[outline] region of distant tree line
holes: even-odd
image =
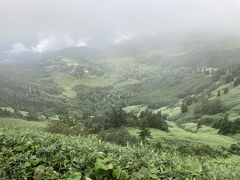
[[[85,119],[80,118],[78,119],[71,117],[68,113],[59,117],[59,120],[52,121],[49,123],[48,130],[54,133],[60,133],[70,135],[84,135],[89,133],[93,134],[97,134],[99,136],[104,140],[121,144],[123,144],[123,141],[128,142],[133,142],[137,141],[125,128],[131,125],[139,128],[139,135],[140,139],[146,141],[146,139],[151,137],[149,128],[154,128],[159,129],[163,131],[168,132],[168,126],[166,121],[167,115],[161,113],[161,111],[155,113],[149,110],[142,111],[139,116],[135,115],[131,113],[126,113],[122,107],[118,107],[112,106],[111,110],[106,112],[101,115],[91,116],[85,117]],[[135,121],[134,123],[131,121]]]

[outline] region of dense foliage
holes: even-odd
[[[240,119],[237,119],[233,121],[228,120],[227,116],[226,118],[225,116],[224,118],[217,121],[213,124],[213,127],[219,129],[219,133],[222,134],[226,135],[227,134],[233,134],[240,133]]]
[[[140,121],[145,121],[147,125],[147,127],[159,129],[167,132],[168,130],[168,126],[165,120],[167,119],[166,114],[162,114],[161,111],[156,112],[158,113],[151,112],[151,111],[147,109],[147,110],[141,112],[140,117],[139,115]]]
[[[183,158],[172,154],[153,149],[149,146],[145,145],[134,147],[122,147],[102,142],[94,137],[74,137],[58,135],[54,135],[47,133],[38,131],[6,130],[0,133],[0,146],[1,150],[0,157],[0,177],[4,177],[14,179],[65,179],[63,178],[76,179],[86,178],[95,179],[159,179],[178,178],[182,179],[186,178],[191,179],[236,179],[240,177],[239,170],[236,169],[240,160],[236,157],[234,161],[229,160],[205,158],[199,159],[192,157]]]
[[[209,144],[218,138],[231,138],[223,135],[236,136],[240,133],[239,104],[240,65],[235,63],[239,63],[239,48],[225,48],[225,40],[223,45],[199,42],[183,43],[180,47],[168,47],[168,43],[160,45],[150,42],[146,45],[139,46],[131,45],[118,49],[107,49],[98,50],[86,48],[84,52],[77,49],[70,49],[33,61],[24,61],[1,62],[0,71],[0,117],[8,117],[25,119],[29,122],[20,121],[23,127],[19,129],[15,123],[5,128],[0,125],[0,178],[17,179],[88,179],[206,179],[240,179],[239,159],[240,147],[235,139],[227,140],[227,145],[216,146]],[[36,130],[33,121],[45,120],[47,125],[46,129]],[[208,132],[217,138],[211,139],[206,135],[203,143],[191,137],[204,135]],[[178,121],[177,137],[171,134],[174,124],[166,120]],[[130,133],[130,127],[137,132]],[[229,118],[223,114],[230,112]],[[190,128],[185,128],[187,121]],[[182,135],[187,132],[187,136]]]
[[[195,114],[206,114],[211,115],[223,112],[225,111],[224,107],[222,105],[221,101],[218,99],[214,99],[216,100],[204,100],[200,105],[195,107]]]

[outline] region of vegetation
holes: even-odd
[[[167,132],[168,130],[168,126],[165,120],[167,119],[166,115],[161,113],[161,111],[159,111],[156,113],[154,113],[149,110],[144,110],[146,111],[142,111],[139,117],[142,120],[139,120],[145,123],[142,123],[147,125],[143,125],[147,127],[159,129]]]
[[[139,128],[140,132],[139,133],[139,137],[140,137],[142,141],[146,142],[147,140],[147,138],[151,138],[151,133],[149,129],[147,127],[147,122],[143,120],[140,124]]]
[[[222,119],[215,122],[213,126],[215,128],[219,129],[219,133],[222,134],[233,134],[240,133],[240,119],[237,119],[233,121],[229,121],[227,117],[226,115],[226,117]]]
[[[138,143],[139,141],[136,137],[131,135],[126,128],[119,128],[115,129],[109,129],[105,131],[101,131],[98,135],[102,140],[113,143],[121,145],[133,144]]]
[[[86,52],[80,52],[70,49],[72,53],[63,52],[31,62],[2,62],[0,68],[0,178],[13,179],[67,179],[71,180],[78,179],[239,179],[240,148],[239,144],[240,136],[240,88],[239,84],[240,70],[238,59],[238,46],[230,51],[225,42],[219,47],[211,42],[183,43],[181,47],[168,47],[168,43],[160,45],[151,42],[138,46],[129,43],[127,47],[118,46],[99,50],[86,48]]]
[[[176,178],[184,178],[188,177],[189,179],[200,178],[214,179],[238,178],[240,174],[238,172],[237,165],[240,161],[238,157],[234,157],[224,158],[220,156],[213,158],[203,155],[209,147],[202,147],[202,158],[198,158],[190,155],[192,150],[184,148],[178,148],[179,152],[185,154],[182,149],[188,150],[188,156],[184,158],[168,151],[164,152],[149,145],[130,146],[124,147],[103,142],[99,140],[94,136],[82,137],[58,135],[49,134],[41,130],[41,128],[37,129],[38,126],[26,126],[18,127],[21,129],[15,130],[9,129],[12,122],[9,120],[1,120],[0,147],[1,147],[0,162],[0,176],[13,179],[62,179],[66,178],[73,179],[89,178],[94,179],[143,179]],[[209,149],[209,153],[212,153],[212,149]],[[201,148],[200,144],[196,149]],[[235,149],[232,146],[232,151]]]
[[[240,83],[240,77],[237,77],[234,81],[233,85],[236,86],[238,86]]]
[[[55,120],[48,123],[47,131],[53,133],[63,134],[68,135],[85,135],[87,134],[87,130],[83,127],[81,126],[80,122],[79,122],[75,119],[66,115],[65,116],[61,116],[60,115],[59,120]]]
[[[208,101],[208,100],[201,102],[200,106],[197,106],[195,109],[195,114],[206,114],[211,115],[219,113],[224,112],[224,107],[222,105],[221,101],[219,99],[215,99],[215,100]]]

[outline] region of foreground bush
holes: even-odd
[[[230,147],[230,152],[232,153],[240,156],[240,142],[236,143],[238,144],[232,144]]]
[[[7,130],[0,130],[0,177],[4,177],[10,179],[33,179],[38,180],[67,179],[76,180],[89,178],[99,180],[104,179],[108,180],[117,179],[127,180],[128,179],[189,179],[240,179],[240,157],[225,158],[218,158],[202,157],[200,158],[188,156],[182,157],[178,156],[174,153],[164,152],[154,149],[147,145],[123,147],[103,142],[92,136],[86,137],[76,137],[60,135],[55,135],[39,131]]]

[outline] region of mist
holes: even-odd
[[[87,46],[88,42],[98,38],[102,41],[107,41],[113,44],[118,44],[134,37],[159,34],[178,35],[196,33],[222,33],[234,35],[240,34],[240,4],[238,0],[149,0],[113,0],[104,0],[100,1],[94,0],[83,1],[69,0],[41,0],[36,1],[30,0],[1,0],[0,5],[0,21],[1,25],[0,32],[0,49],[12,53],[17,53],[23,51],[28,51],[41,52],[69,47],[74,47],[80,45]]]

